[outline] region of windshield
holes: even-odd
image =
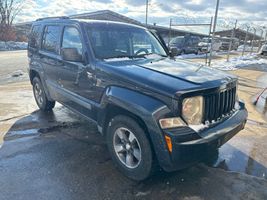
[[[87,32],[95,55],[97,59],[119,58],[128,57],[130,58],[145,57],[146,55],[155,54],[162,56],[167,56],[167,55],[164,49],[161,45],[159,41],[148,31],[144,29],[128,26],[116,24],[99,24],[87,27]]]

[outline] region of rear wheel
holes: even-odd
[[[42,84],[40,79],[38,77],[34,77],[33,81],[32,82],[33,88],[33,92],[35,100],[39,108],[44,111],[50,111],[54,108],[55,104],[55,101],[50,101],[48,100],[46,95]]]
[[[155,166],[153,160],[153,155],[150,143],[147,137],[143,128],[133,119],[129,117],[120,115],[115,117],[111,120],[107,129],[107,145],[113,161],[114,161],[120,171],[129,178],[140,181],[145,179],[151,175],[154,170]]]

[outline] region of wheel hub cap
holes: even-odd
[[[123,127],[116,129],[113,139],[113,146],[117,157],[118,157],[122,164],[129,168],[137,168],[141,161],[141,148],[139,142],[133,132],[132,132],[128,129]]]
[[[126,150],[130,150],[131,148],[130,144],[127,143],[126,146]]]

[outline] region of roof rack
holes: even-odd
[[[65,16],[58,16],[54,17],[50,17],[40,18],[35,21],[40,21],[50,19],[71,19],[69,17]]]

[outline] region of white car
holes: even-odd
[[[262,55],[263,55],[267,56],[267,43],[263,44],[261,48],[259,53]]]
[[[210,52],[211,46],[211,38],[203,38],[198,44],[198,46],[202,52]],[[221,41],[215,38],[213,44],[213,51],[219,51],[220,47],[221,47],[222,43]]]

